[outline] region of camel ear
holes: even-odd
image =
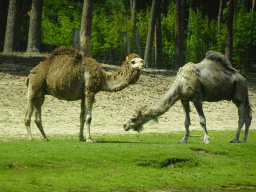
[[[128,56],[126,56],[126,60],[128,63]]]

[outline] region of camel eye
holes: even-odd
[[[135,64],[135,61],[131,61],[132,64]]]

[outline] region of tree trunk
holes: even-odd
[[[21,10],[22,0],[10,0],[9,5],[8,13],[6,30],[5,37],[4,49],[3,52],[6,53],[12,53],[13,51],[17,51],[19,48],[20,27],[21,15]]]
[[[80,52],[83,56],[90,57],[91,57],[91,30],[92,26],[93,10],[93,6],[94,0],[84,0],[83,10],[81,23],[80,36]]]
[[[185,13],[186,7],[186,0],[182,0],[181,5],[181,28],[182,40],[183,42],[184,37],[185,25],[186,11]]]
[[[126,52],[126,56],[129,56],[130,54],[129,40],[129,37],[128,32],[124,32],[125,44]]]
[[[136,25],[136,0],[130,0],[130,4],[131,14],[131,20],[135,27]]]
[[[43,0],[32,0],[32,5],[30,21],[29,34],[28,38],[27,53],[40,53],[41,37],[41,28],[42,16],[42,12]]]
[[[136,0],[130,0],[131,17],[131,20],[133,24],[133,31],[135,44],[136,46],[137,54],[141,56],[141,49],[140,45],[139,40],[138,32],[136,24],[137,23],[136,14]]]
[[[223,12],[223,0],[220,0],[219,10],[218,17],[218,29],[217,30],[219,35],[220,31],[220,26],[222,18]]]
[[[162,39],[161,22],[161,4],[159,1],[158,6],[156,9],[156,17],[155,36],[155,67],[158,68],[162,68],[163,66],[163,61],[162,44]]]
[[[234,0],[229,0],[228,14],[227,19],[227,31],[226,48],[225,55],[227,59],[231,62],[232,62],[232,52],[233,38],[233,33],[232,35],[233,28],[233,23],[234,7]]]
[[[170,1],[171,0],[162,0],[162,5],[163,13],[164,17],[167,17],[168,12],[168,8]]]
[[[151,62],[152,50],[154,34],[155,30],[156,16],[156,6],[157,8],[160,0],[152,0],[152,4],[150,20],[149,25],[147,39],[146,45],[144,58],[145,66],[148,67],[150,66]]]
[[[137,26],[134,26],[133,29],[135,43],[136,47],[137,53],[140,57],[142,57],[141,54],[141,49],[139,41],[139,37],[138,33]]]
[[[0,26],[3,26],[1,27],[0,28],[0,50],[2,49],[4,41],[4,36],[6,27],[6,23],[8,11],[9,1],[7,0],[1,0],[0,3]]]
[[[190,6],[189,13],[188,26],[188,30],[187,41],[191,40],[190,39],[191,34],[190,25],[189,21],[191,17],[191,12],[196,10],[193,9],[195,9],[194,2],[194,0],[190,0]]]
[[[181,5],[181,0],[176,0],[175,9],[175,65],[176,69],[180,68],[184,64],[183,53],[183,39],[182,22]]]

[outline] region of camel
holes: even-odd
[[[155,119],[167,111],[176,101],[181,100],[185,118],[185,134],[183,138],[179,143],[186,143],[189,137],[190,115],[190,109],[189,102],[193,103],[198,113],[201,125],[204,131],[204,139],[202,143],[210,143],[210,138],[207,133],[206,124],[206,119],[203,112],[202,103],[203,101],[214,102],[225,100],[231,101],[237,106],[239,119],[238,124],[238,130],[234,138],[230,143],[235,143],[239,142],[239,138],[240,132],[245,122],[245,131],[243,139],[241,142],[245,143],[247,141],[247,137],[252,118],[251,116],[252,110],[249,101],[247,84],[245,78],[236,72],[236,70],[232,67],[230,62],[221,54],[213,51],[208,51],[205,58],[198,64],[189,63],[179,69],[176,79],[168,92],[156,103],[148,107],[143,107],[135,112],[123,127],[125,131],[132,129],[139,132],[143,129],[142,125],[152,119]]]
[[[31,70],[26,80],[26,82],[28,93],[28,101],[25,118],[25,123],[29,138],[30,141],[33,141],[30,125],[31,118],[34,108],[35,110],[35,122],[45,140],[48,141],[48,140],[42,126],[41,115],[41,107],[44,101],[45,95],[51,95],[61,100],[73,101],[76,100],[81,100],[80,126],[79,141],[85,141],[83,133],[84,126],[84,122],[86,122],[86,142],[93,142],[90,133],[90,126],[92,118],[92,109],[96,94],[101,91],[112,92],[120,91],[129,85],[137,82],[141,74],[141,70],[144,66],[144,61],[136,54],[130,54],[123,63],[120,70],[112,73],[104,71],[98,63],[93,58],[84,57],[77,51],[73,48],[69,47],[60,47],[53,51],[46,61],[40,63]]]

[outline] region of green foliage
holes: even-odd
[[[217,23],[215,20],[209,21],[208,16],[203,17],[202,13],[198,8],[197,11],[191,11],[189,21],[189,23],[190,39],[188,39],[186,49],[186,62],[193,62],[197,63],[198,62],[203,58],[204,58],[205,54],[202,55],[202,53],[206,53],[209,49],[217,50],[216,49],[217,40],[216,42],[217,28]]]
[[[174,2],[171,2],[168,8],[168,12],[167,17],[164,17],[162,14],[162,36],[163,54],[164,64],[166,68],[171,68],[171,66],[175,66],[174,56],[175,46],[175,6]]]
[[[59,11],[58,14],[57,18],[57,22],[55,22],[55,20],[50,19],[50,16],[44,16],[42,22],[42,42],[46,44],[50,44],[62,46],[68,45],[72,45],[72,29],[75,28],[80,28],[81,18],[78,12],[73,13],[73,20],[69,17],[63,11]],[[47,11],[44,7],[43,12],[43,13]]]
[[[256,28],[255,23],[256,17],[255,13],[251,12],[247,12],[243,7],[242,9],[238,10],[236,14],[234,16],[233,44],[233,52],[234,58],[233,56],[234,64],[235,62],[237,68],[242,68],[240,67],[246,68],[255,64],[256,60],[255,52],[256,38],[256,32],[255,34]],[[254,62],[250,61],[254,60]]]
[[[73,45],[72,40],[72,29],[75,28],[80,28],[81,20],[82,7],[82,3],[71,0],[57,1],[59,0],[51,1],[48,0],[44,1],[43,11],[42,24],[42,42],[46,44],[59,45],[57,46]]]
[[[92,57],[101,60],[123,60],[125,57],[125,49],[124,32],[128,32],[129,36],[130,52],[136,52],[133,30],[133,24],[131,21],[130,10],[127,1],[119,1],[109,0],[95,2],[94,7],[92,30]],[[226,23],[227,7],[223,12],[223,21],[219,35],[217,33],[217,21],[209,19],[199,7],[196,11],[191,11],[190,15],[188,28],[185,27],[184,42],[184,55],[187,62],[198,62],[205,57],[205,53],[209,50],[214,50],[224,54],[226,45]],[[43,10],[42,35],[42,41],[47,44],[64,45],[72,45],[72,28],[76,28],[80,29],[82,10],[82,1],[72,0],[66,0],[62,1],[56,0],[53,1],[45,0]],[[242,1],[239,1],[234,17],[233,48],[233,65],[238,68],[246,66],[251,66],[255,64],[256,56],[253,51],[256,43],[255,22],[255,14],[248,11],[248,6],[243,5]],[[170,68],[174,65],[175,35],[175,3],[171,1],[168,8],[168,13],[166,19],[162,14],[162,32],[163,54],[164,66]],[[150,9],[149,5],[146,9],[142,9],[137,12],[136,24],[138,29],[140,43],[143,57],[144,51],[146,44],[150,14]],[[154,58],[154,50],[152,50],[152,58]],[[189,32],[189,40],[187,37]]]
[[[112,12],[108,12],[103,9],[96,11],[93,17],[92,43],[92,54],[94,58],[99,58],[104,60],[114,58],[122,61],[125,57],[125,49],[124,32],[128,32],[129,37],[130,53],[136,52],[133,31],[133,24],[129,14],[125,14],[121,12],[118,12],[114,10]],[[147,36],[148,24],[148,20],[150,13],[149,9],[145,12],[138,13],[137,18],[137,24],[139,36],[139,40],[142,47],[145,46]]]
[[[203,135],[202,131],[192,131],[191,133],[202,136],[200,137],[190,137],[188,144],[176,144],[182,137],[183,132],[163,133],[125,134],[118,135],[108,134],[93,136],[97,143],[92,143],[79,142],[76,136],[69,135],[55,136],[48,142],[36,139],[32,143],[23,138],[17,139],[10,139],[9,142],[0,142],[0,187],[1,191],[139,191],[185,189],[196,191],[245,186],[250,187],[255,187],[256,183],[255,178],[255,171],[256,167],[255,156],[255,148],[256,130],[250,130],[247,143],[234,144],[230,144],[229,141],[234,135],[235,131],[209,131],[211,138],[211,144],[199,144],[203,139]]]

